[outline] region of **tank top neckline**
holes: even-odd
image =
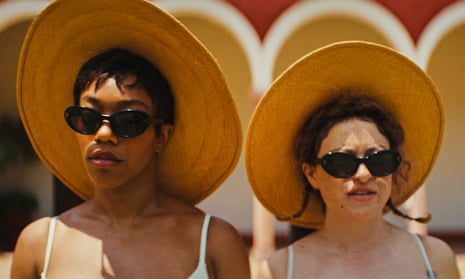
[[[427,271],[428,279],[435,279],[436,277],[429,260],[429,258],[424,247],[423,243],[420,238],[417,234],[412,234],[416,241],[418,245],[424,261]],[[287,249],[288,249],[288,253],[287,274],[287,279],[292,279],[293,275],[294,257],[294,253],[292,244],[290,244]]]
[[[208,231],[210,221],[211,217],[209,214],[205,214],[202,226],[199,256],[199,260],[196,268],[192,274],[187,279],[209,279],[208,274],[206,262],[206,251]],[[43,270],[40,274],[40,279],[46,279],[47,274],[49,266],[50,260],[54,239],[56,223],[57,223],[58,216],[53,216],[50,221],[46,247],[44,265]]]

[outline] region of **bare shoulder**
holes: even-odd
[[[24,228],[20,234],[15,248],[15,253],[19,249],[24,248],[23,246],[27,247],[28,251],[31,251],[31,248],[37,249],[45,248],[46,243],[51,219],[50,217],[45,217],[37,220],[29,224]]]
[[[288,247],[283,248],[279,249],[271,254],[267,261],[267,264],[261,266],[261,272],[268,273],[268,277],[262,277],[265,278],[286,278],[288,267],[289,251]]]
[[[235,251],[239,252],[246,251],[245,244],[239,233],[234,226],[233,226],[228,222],[220,218],[212,216],[209,226],[208,233],[208,240],[209,250],[214,251],[218,253],[222,253],[224,252],[228,253],[225,249],[226,247]]]
[[[211,216],[211,219],[208,230],[207,253],[215,268],[216,278],[250,278],[250,273],[248,260],[248,256],[245,244],[237,229],[228,222],[220,218]]]
[[[45,252],[50,221],[52,219],[48,217],[44,217],[33,222],[26,226],[20,234],[18,238],[13,256],[12,268],[11,269],[12,278],[35,278],[42,268]]]
[[[448,244],[444,241],[438,238],[431,236],[420,236],[422,242],[425,248],[427,254],[431,263],[433,270],[438,274],[438,278],[460,278],[459,275],[458,268],[456,260],[456,256],[454,252]]]
[[[211,217],[209,227],[209,237],[211,233],[211,236],[215,239],[220,238],[220,240],[222,240],[221,238],[225,238],[229,237],[232,238],[236,238],[240,236],[240,235],[236,228],[231,224],[225,220],[218,217],[212,216]]]
[[[228,222],[218,217],[212,216],[210,220],[210,224],[208,228],[208,245],[212,244],[212,248],[219,248],[220,250],[224,247],[236,248],[241,249],[245,249],[245,244],[240,234],[234,226]]]
[[[257,270],[255,275],[255,279],[273,279],[273,277],[271,273],[271,271],[268,260],[263,260],[258,263],[258,265]]]

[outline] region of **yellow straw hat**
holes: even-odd
[[[176,19],[150,2],[139,0],[59,0],[52,3],[34,20],[27,33],[20,56],[17,83],[17,99],[19,112],[30,140],[38,155],[44,163],[64,184],[81,197],[88,199],[93,195],[93,187],[83,165],[75,133],[66,125],[63,115],[66,107],[73,104],[72,94],[74,81],[82,64],[90,58],[108,49],[117,47],[126,49],[151,61],[169,80],[174,94],[176,116],[174,132],[166,150],[162,155],[159,180],[166,191],[192,203],[197,203],[214,191],[228,176],[236,166],[241,150],[242,135],[240,123],[234,102],[222,72],[214,58],[202,44]]]
[[[390,48],[372,43],[357,41],[347,41],[326,46],[310,53],[296,62],[280,75],[269,88],[258,104],[249,125],[246,139],[245,158],[247,173],[251,186],[258,200],[272,213],[279,218],[289,218],[299,211],[304,197],[305,186],[301,170],[294,152],[295,139],[299,130],[310,113],[336,93],[349,88],[360,88],[364,94],[372,96],[382,103],[398,118],[405,132],[405,141],[401,149],[403,159],[411,163],[407,181],[399,181],[399,187],[394,187],[391,196],[394,206],[400,205],[423,184],[433,166],[439,152],[444,128],[444,114],[440,95],[430,78],[413,62]],[[288,221],[294,225],[317,228],[324,223],[323,201],[316,195],[310,193],[310,198],[306,209],[300,217]]]

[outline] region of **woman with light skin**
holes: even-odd
[[[278,219],[300,226],[312,228],[316,231],[275,252],[261,265],[258,278],[450,278],[459,278],[454,252],[444,241],[431,236],[413,234],[386,221],[383,214],[390,210],[401,217],[425,223],[429,221],[430,216],[410,217],[396,208],[422,185],[433,165],[439,151],[443,130],[443,110],[439,94],[428,76],[413,63],[398,53],[386,47],[366,42],[341,42],[316,50],[295,63],[276,80],[262,98],[249,125],[246,147],[246,164],[250,182],[257,197]]]
[[[232,171],[239,157],[241,140],[240,121],[220,69],[208,51],[176,20],[147,1],[112,0],[109,7],[107,1],[64,0],[53,2],[33,23],[26,37],[20,61],[18,79],[18,103],[21,117],[36,152],[53,173],[72,190],[85,199],[83,203],[57,216],[41,218],[27,226],[19,237],[14,253],[11,274],[12,278],[209,278],[250,278],[247,252],[239,234],[231,224],[217,217],[212,217],[196,207],[196,203],[210,195]]]

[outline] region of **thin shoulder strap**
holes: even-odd
[[[211,216],[209,214],[205,214],[204,220],[202,228],[201,237],[200,254],[199,259],[199,263],[203,263],[205,262],[206,252],[207,239],[208,231],[209,224]]]
[[[41,277],[39,278],[44,279],[45,279],[48,269],[51,253],[52,248],[53,244],[55,229],[57,218],[57,216],[53,216],[50,221],[49,228],[47,243],[45,257],[44,265],[43,270],[40,275]]]
[[[413,235],[417,242],[424,260],[427,270],[428,278],[431,279],[435,279],[435,275],[432,269],[430,262],[423,244],[420,238],[417,234],[413,234]]]
[[[293,274],[294,256],[293,247],[294,246],[290,245],[288,247],[288,257],[287,274],[287,279],[292,279]]]

